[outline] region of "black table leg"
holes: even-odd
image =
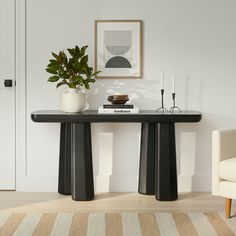
[[[71,193],[71,124],[69,123],[61,123],[60,136],[60,144],[59,163],[59,169],[58,188],[58,192],[61,194],[70,195]]]
[[[141,130],[141,138],[140,153],[139,174],[139,179],[138,192],[142,194],[150,195],[154,195],[155,193],[155,151],[157,143],[156,141],[155,143],[155,123],[142,123]]]
[[[91,137],[91,130],[90,123],[72,123],[71,149],[72,155],[71,170],[72,168],[72,196],[73,200],[79,200],[83,201],[92,200],[94,197],[93,169],[92,164],[92,160]]]
[[[158,133],[158,150],[156,153],[156,161],[155,165],[156,183],[155,194],[157,200],[166,201],[172,201],[178,199],[177,184],[176,159],[175,138],[175,127],[174,123],[160,123],[156,125],[156,133]]]

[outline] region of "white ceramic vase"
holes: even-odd
[[[86,93],[82,91],[79,89],[72,88],[68,88],[67,90],[62,93],[61,98],[61,110],[65,112],[73,113],[76,112],[80,112],[86,109],[88,109],[88,107],[86,99]]]

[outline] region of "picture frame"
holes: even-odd
[[[98,78],[141,78],[143,71],[143,61],[142,56],[143,44],[143,24],[142,20],[95,20],[95,47],[94,45],[95,52],[95,58],[94,63],[95,71],[102,71],[95,77]]]

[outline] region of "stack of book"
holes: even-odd
[[[104,105],[99,107],[98,112],[100,114],[114,114],[118,113],[123,114],[134,114],[139,113],[139,109],[138,107],[131,104],[104,104]]]

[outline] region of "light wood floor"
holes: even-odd
[[[141,195],[137,193],[97,193],[95,199],[96,200],[83,202],[73,201],[70,196],[66,196],[55,193],[26,193],[20,192],[0,191],[0,210],[15,212],[76,212],[78,211],[83,212],[108,211],[106,212],[139,211],[173,211],[177,212],[190,211],[202,211],[206,212],[219,211],[224,211],[224,199],[220,197],[215,197],[208,193],[203,192],[181,193],[180,192],[178,201],[162,202],[155,200],[154,196]],[[235,214],[234,205],[232,208],[232,214]]]

